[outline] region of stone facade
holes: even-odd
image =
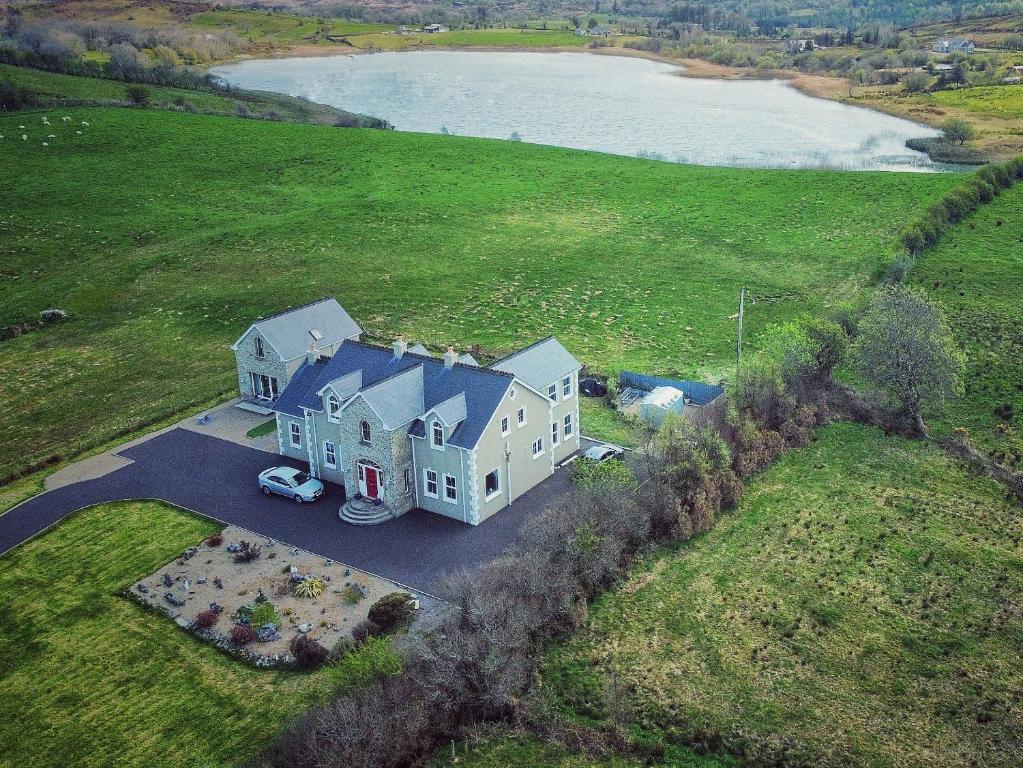
[[[379,467],[383,477],[380,497],[394,515],[401,515],[415,506],[411,443],[407,424],[390,431],[385,430],[380,420],[361,398],[357,397],[342,410],[340,424],[331,425],[336,429],[343,461],[343,469],[347,494],[353,496],[359,489],[358,465],[360,461],[371,462]],[[368,444],[362,440],[362,421],[369,423],[371,439]],[[409,484],[407,489],[405,483],[407,470]]]
[[[298,367],[297,363],[289,371],[289,365],[280,359],[279,354],[263,339],[263,356],[257,355],[256,338],[261,338],[258,331],[252,330],[240,340],[235,351],[239,388],[242,398],[256,397],[252,384],[251,373],[266,375],[277,379],[277,393],[283,392],[294,372]]]

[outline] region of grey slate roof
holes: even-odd
[[[464,392],[461,392],[438,404],[431,409],[445,426],[451,427],[460,423],[466,418],[467,412],[467,406]]]
[[[407,351],[416,354],[427,356],[431,356],[430,352],[426,347],[419,343],[418,343],[408,349]]]
[[[471,365],[478,366],[479,364],[475,358],[469,353],[465,353],[457,358],[458,362],[465,364]]]
[[[582,365],[553,337],[548,337],[506,357],[491,365],[492,369],[511,373],[530,386],[544,394],[550,384],[580,369]]]
[[[341,306],[333,296],[318,301],[288,310],[273,316],[255,321],[231,348],[236,349],[241,341],[254,327],[285,360],[290,360],[306,353],[312,341],[319,348],[327,347],[339,341],[362,333],[362,329]]]
[[[400,358],[394,357],[392,349],[346,340],[329,360],[303,363],[275,404],[276,411],[301,417],[303,408],[319,411],[323,409],[322,398],[316,393],[330,383],[356,371],[361,371],[363,394],[379,408],[402,408],[395,400],[411,395],[413,404],[419,407],[417,377],[422,376],[422,407],[413,417],[418,416],[463,393],[465,408],[465,417],[449,436],[448,441],[453,447],[474,448],[512,382],[513,374],[456,363],[452,368],[446,368],[442,359],[407,352]],[[382,418],[397,424],[412,408],[391,415],[378,411]],[[414,422],[410,432],[424,434],[420,424]],[[398,377],[416,368],[420,368],[420,374]],[[379,383],[380,392],[373,391]]]
[[[380,418],[388,431],[412,422],[424,412],[424,394],[423,365],[418,365],[361,390],[361,396]]]

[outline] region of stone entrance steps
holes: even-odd
[[[388,521],[393,517],[387,506],[383,504],[378,505],[364,499],[353,499],[348,500],[340,509],[339,516],[341,520],[354,525],[374,525]]]

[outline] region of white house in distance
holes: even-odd
[[[948,38],[940,38],[934,41],[932,45],[932,51],[938,53],[952,53],[959,52],[968,54],[973,54],[975,50],[974,44],[965,38],[953,37]]]
[[[579,450],[578,361],[553,337],[545,338],[488,366],[450,348],[437,356],[419,344],[410,348],[402,337],[385,347],[359,341],[361,330],[332,298],[254,323],[235,344],[241,393],[276,415],[279,453],[308,464],[312,476],[343,486],[347,498],[340,515],[345,522],[363,525],[381,523],[417,508],[473,525],[484,521],[551,476],[560,465]],[[290,356],[305,347],[297,359]]]

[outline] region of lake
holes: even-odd
[[[885,114],[806,95],[778,80],[730,81],[679,77],[675,66],[639,58],[573,53],[417,51],[379,54],[244,61],[214,68],[210,71],[243,88],[279,92],[386,119],[399,130],[508,139],[693,164],[783,168],[833,168],[857,170],[939,171],[948,169],[905,147],[906,139],[937,135],[931,128]]]

